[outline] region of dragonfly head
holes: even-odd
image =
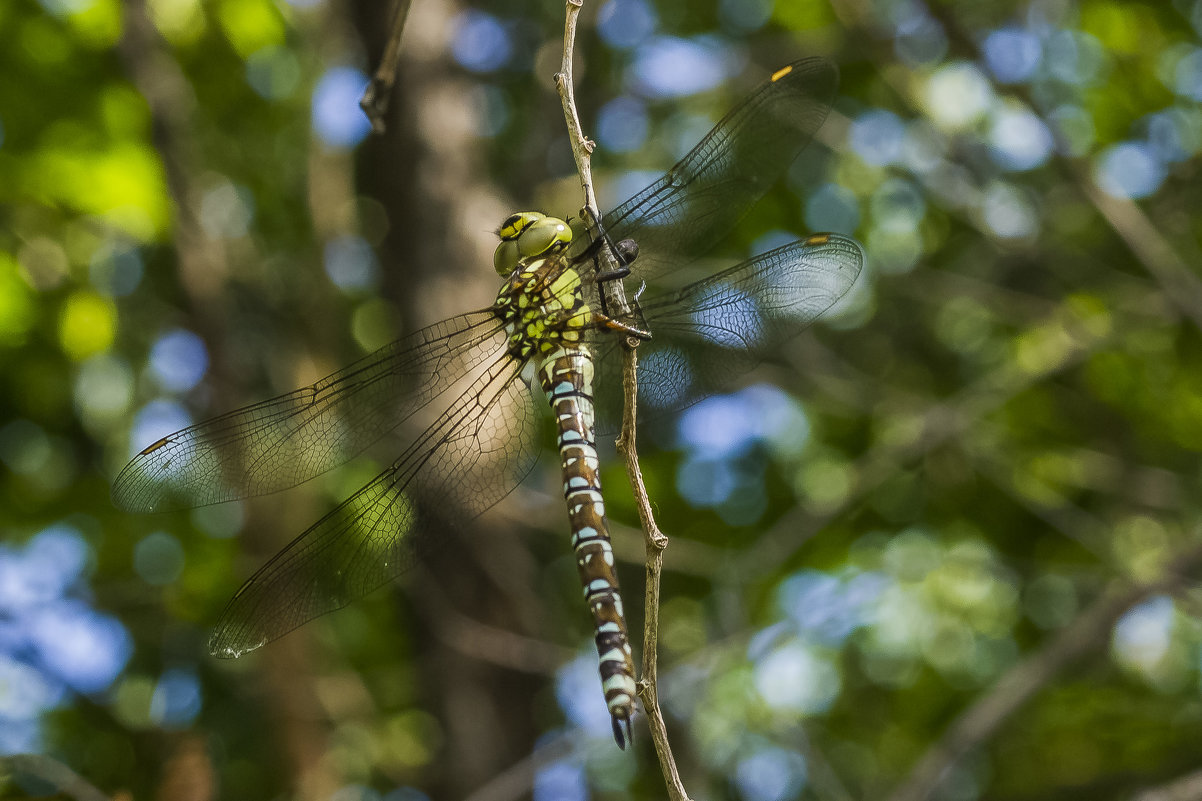
[[[518,212],[506,219],[498,231],[501,241],[494,253],[494,266],[498,274],[504,277],[512,273],[522,259],[563,250],[571,241],[573,233],[565,221],[536,212]]]

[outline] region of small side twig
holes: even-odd
[[[359,104],[371,123],[373,132],[381,135],[386,129],[384,118],[389,106],[392,88],[395,82],[403,31],[411,4],[411,0],[397,0],[392,26],[379,66],[365,90]]]
[[[673,757],[663,716],[658,703],[657,680],[658,617],[662,556],[668,541],[655,522],[638,461],[635,432],[637,400],[637,340],[627,340],[624,350],[623,377],[624,401],[622,427],[617,442],[617,450],[622,454],[645,534],[646,544],[646,576],[643,656],[638,691],[670,799],[674,801],[689,801]],[[585,201],[585,210],[600,222],[591,175],[591,154],[595,144],[584,135],[575,105],[573,71],[573,61],[576,24],[584,0],[567,0],[563,56],[560,72],[554,77],[562,104]]]

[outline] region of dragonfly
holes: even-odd
[[[833,233],[811,235],[695,280],[686,269],[718,242],[786,170],[824,122],[837,89],[838,69],[825,59],[809,57],[782,68],[732,110],[666,174],[597,221],[584,215],[572,223],[536,212],[516,213],[503,222],[493,264],[503,284],[491,307],[448,319],[410,334],[308,386],[190,426],[158,440],[138,453],[114,481],[113,498],[122,510],[155,512],[213,504],[290,489],[345,462],[402,427],[424,428],[379,475],[299,535],[246,581],[225,608],[208,643],[212,655],[233,659],[394,581],[430,550],[472,530],[476,518],[507,495],[533,469],[544,420],[531,389],[540,387],[554,417],[575,560],[594,627],[602,687],[619,747],[629,738],[636,693],[635,673],[599,477],[596,430],[612,428],[622,401],[620,351],[631,337],[640,342],[639,395],[653,416],[666,414],[722,389],[783,341],[799,333],[844,296],[861,272],[865,254],[856,240]]]

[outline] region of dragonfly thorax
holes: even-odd
[[[581,346],[584,331],[593,324],[594,316],[584,297],[580,275],[568,262],[560,245],[552,255],[523,259],[501,288],[492,309],[505,321],[509,351],[522,358],[544,356],[562,346]]]

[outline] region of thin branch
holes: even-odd
[[[646,557],[646,573],[643,658],[638,690],[669,795],[673,801],[687,801],[688,797],[682,783],[673,757],[665,723],[658,701],[657,678],[657,659],[661,578],[663,553],[669,541],[656,524],[639,465],[636,445],[637,379],[637,340],[629,339],[623,352],[623,380],[624,400],[622,426],[616,445],[618,452],[623,456],[629,480],[645,535]]]
[[[0,772],[29,775],[51,785],[60,793],[77,801],[108,801],[109,797],[63,763],[41,754],[18,754],[0,758]]]
[[[638,692],[671,801],[689,801],[682,783],[672,753],[663,716],[658,703],[657,678],[658,617],[662,556],[668,541],[656,525],[638,461],[635,436],[637,397],[637,340],[628,340],[624,349],[623,377],[624,397],[622,429],[617,441],[617,449],[623,456],[646,539],[646,579],[643,659]],[[595,144],[585,137],[575,105],[573,71],[574,45],[577,21],[584,0],[567,0],[562,68],[555,78],[565,115],[573,152],[585,197],[585,211],[600,223],[591,174],[591,154]]]
[[[1041,649],[1013,667],[973,704],[955,719],[936,743],[924,755],[904,783],[889,797],[888,801],[922,801],[930,797],[951,768],[965,755],[976,749],[993,736],[1007,719],[1071,663],[1105,643],[1112,628],[1121,616],[1134,605],[1153,595],[1178,592],[1202,563],[1202,544],[1195,544],[1165,562],[1168,566],[1163,576],[1155,582],[1133,585],[1116,582]]]
[[[359,104],[371,123],[373,132],[378,135],[384,133],[386,129],[384,118],[388,109],[398,67],[401,41],[403,32],[411,4],[411,0],[397,0],[392,27],[379,66],[365,90]]]
[[[573,69],[574,45],[577,21],[584,0],[567,0],[563,54],[560,71],[555,75],[555,81],[561,100],[570,139],[570,143],[585,197],[585,207],[597,221],[600,217],[592,181],[591,158],[595,143],[584,135],[575,104]]]

